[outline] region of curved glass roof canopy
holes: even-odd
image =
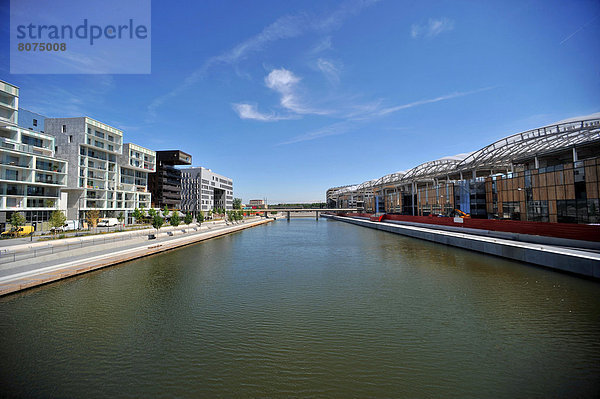
[[[589,116],[572,118],[542,127],[514,134],[496,141],[474,152],[456,155],[426,162],[412,168],[407,171],[388,174],[378,179],[370,180],[358,185],[345,186],[329,189],[326,195],[331,196],[354,192],[363,192],[377,188],[410,184],[414,182],[429,181],[438,178],[443,179],[451,174],[479,169],[484,170],[491,170],[510,166],[523,160],[568,149],[586,144],[600,142],[600,112]]]

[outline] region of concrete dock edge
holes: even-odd
[[[87,260],[70,261],[50,267],[0,278],[0,297],[28,289],[104,268],[140,258],[179,248],[210,239],[233,233],[271,222],[274,219],[264,219],[256,221],[224,228],[218,230],[202,232],[189,236],[185,236],[158,243],[147,242],[137,247],[92,257]]]
[[[501,257],[587,277],[600,279],[600,254],[595,252],[534,243],[527,243],[442,230],[436,230],[430,228],[369,221],[369,220],[329,215],[322,216],[335,220],[388,232],[412,237]]]

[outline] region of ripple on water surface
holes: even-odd
[[[600,286],[595,282],[458,249],[332,221],[294,218],[291,222],[280,221],[175,251],[135,261],[1,299],[0,310],[2,388],[7,395],[47,397],[115,396],[120,397],[292,397],[543,397],[594,396],[600,386]]]

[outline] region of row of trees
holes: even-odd
[[[227,212],[227,216],[230,221],[236,221],[243,220],[244,216],[244,215],[243,211],[239,210],[233,210]]]
[[[154,208],[150,208],[147,212],[143,207],[141,209],[135,208],[132,214],[137,223],[150,222],[154,228],[159,229],[164,225],[166,219],[169,219],[169,223],[176,228],[183,221],[184,224],[190,224],[194,222],[194,217],[190,212],[186,212],[182,220],[178,211],[173,211],[172,215],[166,206],[162,211],[163,215],[161,217]],[[209,211],[209,215],[226,215],[230,221],[244,220],[244,212],[240,210],[227,211],[221,207],[216,209]],[[49,219],[49,224],[53,231],[63,226],[66,221],[66,216],[63,211],[54,210]],[[13,212],[10,218],[9,222],[15,230],[27,223],[25,216],[20,212]],[[89,227],[96,227],[98,223],[100,216],[99,210],[93,209],[86,212],[85,220]],[[205,218],[204,214],[201,210],[196,217],[198,223],[204,222]],[[122,211],[117,218],[122,225],[125,217]]]
[[[61,227],[65,224],[66,220],[65,214],[62,211],[54,210],[49,219],[50,228],[51,227],[55,229]],[[13,212],[9,220],[9,222],[14,230],[18,230],[20,226],[21,227],[25,225],[27,221],[23,213],[19,212]]]

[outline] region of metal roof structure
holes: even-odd
[[[486,146],[477,151],[443,158],[423,163],[404,172],[391,173],[378,179],[370,180],[357,185],[339,187],[328,190],[328,195],[333,195],[351,192],[359,192],[376,187],[382,187],[390,184],[399,185],[438,178],[444,178],[450,174],[478,169],[483,170],[491,170],[509,166],[514,163],[540,155],[548,154],[586,144],[600,143],[600,113],[586,116],[571,118],[538,128],[510,135]]]
[[[456,166],[461,163],[461,159],[454,157],[448,157],[423,163],[411,169],[404,175],[403,180],[407,181],[411,181],[427,179],[431,179],[438,176],[446,174],[456,169]]]
[[[490,168],[509,165],[516,160],[571,147],[600,140],[600,114],[595,114],[580,120],[571,120],[519,133],[506,137],[472,153],[457,165],[457,169]]]
[[[400,171],[398,172],[392,173],[384,176],[376,180],[374,186],[378,187],[383,186],[387,184],[394,184],[400,181],[401,181],[405,174],[405,172]]]

